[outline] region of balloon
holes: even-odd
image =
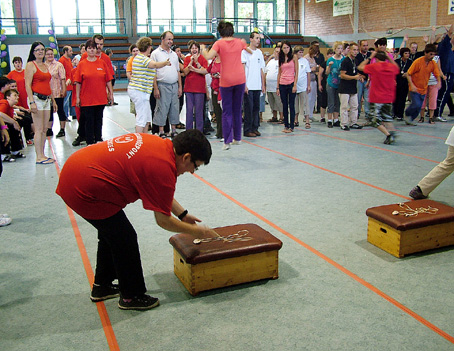
[[[54,31],[50,29],[49,31],[48,29],[48,32],[50,35],[54,35]]]
[[[275,45],[274,43],[273,48],[276,48],[276,44]]]
[[[56,44],[54,43],[50,43],[50,47],[54,49],[56,48]]]
[[[6,30],[5,32],[5,29],[1,29],[0,34],[5,34]]]
[[[0,68],[6,68],[7,64],[7,62],[2,62],[0,66],[2,67]]]
[[[7,52],[5,51],[4,50],[1,54],[1,56],[2,58],[6,56],[7,56]]]
[[[54,56],[55,55],[59,54],[57,53],[59,52],[55,49],[53,49]]]
[[[126,64],[124,64],[123,67],[123,69],[126,69]]]
[[[253,30],[254,32],[258,32],[259,31],[257,27],[256,26]]]
[[[271,41],[268,39],[266,39],[265,42],[268,46],[269,45],[271,44]]]
[[[1,44],[0,47],[1,50],[5,50],[6,49],[6,45],[5,44]]]
[[[50,35],[49,40],[52,44],[55,40],[55,38],[51,36]]]
[[[2,42],[3,41],[6,39],[6,35],[2,34],[0,38]]]

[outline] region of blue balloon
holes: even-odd
[[[3,36],[2,34],[0,38],[2,42],[3,41],[6,39],[6,35],[3,34]]]
[[[51,48],[55,49],[56,48],[56,44],[55,43],[51,43],[49,44]]]
[[[1,54],[1,56],[2,58],[6,56],[7,54],[6,50],[5,52],[4,50]]]
[[[48,29],[48,32],[50,35],[54,35],[54,31],[50,29],[49,31]]]

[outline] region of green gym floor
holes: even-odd
[[[423,124],[413,127],[396,122],[400,134],[394,145],[383,145],[384,136],[372,127],[346,132],[314,122],[311,129],[298,128],[289,136],[281,132],[283,126],[262,122],[262,137],[245,139],[241,145],[222,152],[222,143],[212,139],[213,156],[209,165],[201,168],[195,175],[186,174],[178,178],[176,198],[182,205],[212,227],[254,222],[284,242],[279,254],[279,279],[255,282],[201,293],[193,298],[173,273],[173,252],[168,240],[172,234],[158,227],[152,213],[143,209],[140,201],[128,206],[125,211],[138,232],[142,263],[149,294],[160,298],[160,307],[144,312],[119,310],[117,298],[96,304],[90,301],[90,284],[95,264],[97,241],[95,229],[71,211],[55,193],[59,172],[68,156],[80,148],[70,145],[76,135],[77,121],[69,122],[65,138],[49,137],[46,152],[58,161],[53,165],[35,165],[34,147],[25,148],[27,158],[6,164],[0,182],[0,213],[7,213],[14,219],[11,225],[0,228],[0,350],[91,350],[208,350],[225,351],[261,350],[454,350],[454,247],[449,247],[411,255],[400,260],[367,242],[367,208],[406,201],[410,189],[439,162],[445,158],[447,147],[444,142],[454,122],[450,117],[448,123]],[[105,108],[103,134],[105,140],[134,130],[134,116],[129,113],[129,100],[126,93],[115,93],[118,106]],[[431,199],[453,206],[454,177],[446,179],[431,195]],[[264,120],[271,118],[267,107]]]

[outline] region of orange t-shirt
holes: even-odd
[[[17,85],[17,89],[19,93],[19,99],[18,106],[24,107],[24,108],[28,109],[27,96],[26,90],[25,87],[25,76],[24,78],[25,69],[20,72],[14,70],[10,72],[9,72],[7,76],[7,78],[11,79],[16,81]]]
[[[244,67],[241,61],[241,56],[242,50],[246,48],[248,44],[237,38],[232,39],[234,40],[229,40],[221,39],[216,41],[213,45],[212,49],[216,51],[219,55],[221,60],[220,87],[229,87],[245,83],[246,81]]]
[[[128,59],[126,67],[126,72],[132,72],[132,68],[133,58],[135,57],[131,56]]]
[[[112,77],[114,77],[115,73],[109,56],[102,52],[101,51],[101,56],[97,56],[97,57],[102,59],[106,64]],[[87,52],[85,52],[81,57],[80,61],[85,60],[88,56]]]
[[[70,79],[71,78],[72,64],[71,59],[67,58],[64,56],[62,56],[59,60],[60,63],[62,63],[65,69],[66,76],[66,80]],[[72,84],[71,84],[66,87],[67,91],[72,91],[73,87],[72,88]]]
[[[51,74],[48,72],[43,72],[40,70],[35,62],[33,62],[37,70],[34,74],[33,77],[31,87],[33,92],[49,96],[50,95],[52,95],[51,87],[50,86]]]
[[[0,112],[2,112],[12,118],[14,118],[14,111],[13,107],[10,106],[8,101],[5,99],[1,99],[0,102]]]
[[[419,94],[424,95],[427,93],[428,81],[429,83],[430,75],[432,72],[437,79],[440,75],[439,70],[437,64],[432,60],[426,63],[424,56],[415,60],[409,69],[407,73],[411,76],[411,80],[416,87]]]
[[[117,213],[129,204],[141,199],[145,209],[161,213],[170,216],[177,178],[176,161],[172,142],[150,134],[133,133],[124,135],[99,143],[91,145],[80,150],[71,155],[64,164],[56,191],[70,208],[86,219],[105,219]]]
[[[107,100],[106,83],[112,80],[112,76],[109,72],[104,61],[97,59],[96,61],[82,60],[79,64],[75,73],[74,81],[81,84],[80,93],[80,107],[103,105],[107,105]]]

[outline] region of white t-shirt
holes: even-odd
[[[166,66],[156,69],[157,74],[156,79],[159,82],[171,84],[178,82],[179,74],[179,63],[177,54],[171,50],[168,52],[163,49],[160,46],[152,52],[150,58],[154,61],[158,62],[165,61],[169,59],[171,64],[170,66]]]
[[[275,58],[272,58],[268,63],[266,66],[265,70],[266,76],[266,91],[275,93],[277,89],[277,82],[279,63]]]
[[[306,91],[307,89],[308,82],[307,77],[307,73],[311,72],[310,66],[308,60],[304,58],[300,58],[298,61],[299,67],[297,85],[297,93],[300,93]]]
[[[255,49],[257,50],[252,50],[254,54],[250,55],[247,51],[243,50],[241,58],[242,63],[245,63],[246,87],[250,90],[262,90],[262,86],[261,73],[265,67],[265,63],[263,54],[260,49]]]

